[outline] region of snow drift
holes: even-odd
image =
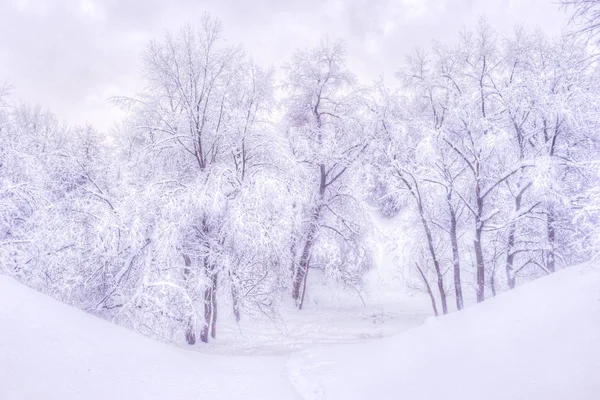
[[[578,267],[562,271],[449,316],[429,320],[425,325],[393,337],[356,344],[313,346],[299,352],[272,357],[209,355],[156,342],[62,304],[19,284],[12,279],[0,276],[0,398],[4,400],[43,399],[300,399],[432,399],[436,398],[470,400],[561,399],[596,399],[600,390],[600,268]]]
[[[575,267],[530,283],[478,305],[438,319],[398,336],[366,344],[329,347],[307,350],[292,357],[289,364],[293,380],[306,399],[419,399],[558,400],[597,399],[600,392],[600,269],[585,267]]]
[[[131,399],[293,399],[297,397],[283,373],[284,359],[271,357],[233,357],[202,354],[157,342],[58,302],[23,286],[9,278],[0,276],[0,400],[10,400]]]

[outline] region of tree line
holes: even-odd
[[[0,90],[0,271],[63,301],[162,340],[208,341],[216,337],[219,315],[239,319],[276,312],[290,298],[299,310],[307,302],[313,275],[360,290],[365,275],[374,265],[372,206],[403,228],[401,240],[409,249],[401,260],[411,283],[429,295],[435,314],[461,308],[473,297],[478,302],[527,281],[589,258],[597,246],[599,80],[597,61],[577,37],[567,33],[555,38],[519,27],[510,37],[500,37],[484,20],[473,32],[464,31],[449,45],[434,43],[428,51],[416,51],[408,57],[391,86],[381,80],[364,86],[347,67],[344,42],[323,40],[313,49],[298,50],[282,68],[283,79],[275,80],[275,71],[257,66],[240,46],[231,46],[223,39],[221,23],[207,14],[197,26],[189,26],[150,43],[143,53],[144,88],[137,96],[111,99],[128,114],[109,134],[99,132],[92,127],[68,127],[47,111],[10,99],[8,86]]]

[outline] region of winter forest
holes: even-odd
[[[141,55],[144,87],[136,96],[112,96],[111,103],[127,115],[109,131],[65,124],[43,106],[25,103],[12,95],[12,85],[0,85],[0,273],[68,304],[161,341],[193,345],[218,339],[220,323],[277,317],[282,309],[317,307],[310,300],[317,292],[340,291],[366,302],[365,275],[377,268],[377,251],[402,250],[392,258],[404,284],[429,304],[431,316],[452,313],[594,256],[600,243],[600,73],[595,36],[600,7],[587,1],[564,1],[567,15],[573,15],[572,29],[554,37],[530,26],[516,26],[511,35],[500,34],[484,19],[447,40],[407,54],[394,77],[361,82],[349,67],[345,42],[326,36],[315,46],[300,47],[284,65],[259,66],[242,46],[227,40],[227,25],[210,15],[150,41]],[[373,219],[394,227],[400,235],[383,240]]]

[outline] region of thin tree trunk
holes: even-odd
[[[311,220],[307,237],[296,272],[293,283],[292,296],[299,306],[300,310],[306,289],[306,276],[308,272],[310,257],[322,211],[322,204],[324,197],[326,186],[326,171],[324,163],[319,165],[320,175],[320,179],[318,203],[313,213]]]
[[[306,271],[304,278],[303,288],[302,289],[302,293],[298,307],[300,311],[301,310],[302,310],[304,302],[306,290],[307,281],[308,275],[308,271],[309,263],[308,263]]]
[[[297,247],[297,240],[293,233],[292,238],[292,242],[290,248],[290,259],[291,257],[290,270],[291,278],[293,279],[295,275],[296,271],[296,267]]]
[[[217,296],[216,298],[217,290],[217,286],[218,278],[217,273],[213,273],[211,281],[211,308],[210,306],[211,312],[211,336],[214,340],[216,338],[216,334],[217,312]]]
[[[316,219],[318,218],[318,214],[317,214],[314,221],[310,225],[308,234],[295,275],[293,283],[292,296],[294,300],[298,302],[300,300],[300,296],[306,290],[302,290],[305,285],[305,281],[308,270],[310,253],[314,242],[314,238],[317,228],[317,224]]]
[[[453,260],[454,284],[455,290],[456,304],[457,310],[461,310],[463,307],[463,298],[461,281],[460,272],[460,263],[458,246],[457,233],[457,225],[456,214],[452,205],[449,200],[448,205],[449,205],[450,217],[450,233],[452,250]]]
[[[431,301],[433,310],[436,317],[439,315],[437,308],[436,301],[430,286],[423,272],[418,263],[415,263],[415,264],[420,275],[424,282],[429,296]]]
[[[476,261],[477,265],[476,272],[477,285],[476,290],[476,297],[478,303],[484,301],[485,297],[484,292],[484,284],[485,280],[484,269],[483,253],[481,243],[481,232],[478,228],[476,231],[476,238],[474,242]]]
[[[216,296],[218,273],[214,270],[214,266],[209,265],[208,259],[205,257],[205,269],[207,272],[208,277],[210,281],[209,285],[204,289],[204,321],[200,336],[202,342],[207,343],[209,332],[212,338],[216,337],[217,306]]]
[[[299,239],[296,230],[293,230],[291,235],[290,254],[290,261],[291,259],[290,268],[290,278],[293,280],[296,273],[297,263],[297,250]],[[297,207],[295,202],[292,207],[293,211],[297,213]]]
[[[204,289],[204,323],[202,328],[200,337],[203,343],[208,343],[208,335],[212,318],[211,311],[211,301],[212,299],[211,288],[210,286]]]
[[[495,267],[492,271],[492,273],[490,279],[490,287],[492,294],[493,297],[497,296],[496,295],[495,276]]]
[[[186,342],[190,345],[194,345],[196,341],[196,333],[194,330],[193,318],[191,317],[187,321],[186,334],[185,332]],[[184,270],[184,277],[186,282],[187,282],[191,273],[191,260],[188,255],[184,254],[183,255],[185,265]]]
[[[211,282],[208,287],[205,288],[204,293],[204,322],[203,327],[201,331],[201,342],[208,343],[209,331],[212,338],[215,338],[216,334],[216,290],[215,292],[216,284],[216,274],[213,279],[211,276]]]
[[[436,273],[437,277],[438,290],[439,290],[443,313],[443,314],[447,314],[448,310],[445,290],[443,281],[443,277],[438,259],[436,254],[431,231],[429,225],[425,216],[424,211],[421,200],[420,193],[415,182],[415,187],[417,190],[417,196],[415,197],[417,201],[418,208],[423,226],[425,231],[428,243],[428,247],[430,252]]]
[[[513,289],[515,286],[515,274],[513,265],[514,261],[515,252],[514,251],[515,239],[516,225],[516,221],[514,221],[509,225],[509,229],[507,243],[506,273],[507,278],[507,282],[509,289]],[[515,214],[520,210],[521,203],[521,199],[522,191],[515,197]]]
[[[550,248],[547,257],[547,269],[552,273],[556,271],[555,260],[555,242],[556,238],[555,223],[555,217],[552,205],[549,205],[547,212],[547,235]],[[560,132],[560,127],[562,124],[558,117],[556,119],[554,130],[552,137],[548,137],[547,124],[544,118],[544,134],[546,142],[550,142],[549,156],[554,157],[556,146],[558,136]]]
[[[550,206],[547,212],[547,235],[550,248],[547,254],[547,268],[551,273],[555,272],[556,268],[555,263],[555,244],[556,236],[554,210]]]
[[[479,162],[475,161],[475,178],[476,180],[475,185],[477,212],[475,216],[475,238],[474,245],[477,265],[476,268],[476,275],[477,279],[476,294],[477,302],[479,303],[485,300],[485,266],[482,245],[483,221],[482,222],[483,208],[483,199],[481,195],[479,167]]]
[[[515,286],[515,281],[514,262],[515,250],[514,252],[516,225],[516,221],[512,221],[509,227],[509,230],[507,244],[506,272],[507,277],[507,281],[509,289],[513,289]],[[515,198],[515,212],[519,211],[521,204],[521,193]]]
[[[514,270],[515,244],[516,221],[512,221],[509,227],[509,230],[507,244],[507,253],[506,266],[507,282],[510,289],[512,289],[515,287],[516,279]],[[515,213],[519,212],[521,208],[522,198],[525,192],[531,185],[531,183],[527,184],[523,188],[521,183],[523,176],[521,175],[518,186],[519,191],[515,199]]]
[[[509,231],[507,245],[506,271],[507,278],[507,282],[509,289],[513,289],[515,286],[515,274],[513,266],[515,253],[514,254],[515,231],[516,229],[514,221],[509,227]]]
[[[438,288],[440,295],[443,313],[447,314],[448,310],[447,305],[446,295],[443,281],[443,277],[438,259],[434,248],[432,235],[427,222],[423,214],[421,214],[422,222],[425,229],[428,242],[428,246],[430,251],[436,272]]]
[[[233,312],[237,323],[239,323],[241,319],[240,308],[240,302],[238,289],[236,283],[237,282],[232,282],[231,285],[232,302]]]
[[[447,314],[448,310],[447,305],[445,289],[444,288],[443,277],[438,259],[436,254],[431,231],[424,211],[420,190],[416,179],[410,174],[414,183],[414,187],[409,183],[399,170],[399,175],[402,180],[411,193],[416,202],[421,221],[426,235],[428,247],[434,266],[437,276],[437,282],[441,300],[443,313]]]

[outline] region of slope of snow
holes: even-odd
[[[422,326],[396,336],[354,343],[349,340],[367,326],[355,327],[346,320],[330,320],[331,314],[323,313],[321,325],[336,324],[338,331],[329,326],[318,330],[318,320],[308,321],[304,344],[294,337],[294,346],[284,343],[265,344],[282,349],[271,353],[279,356],[234,356],[205,353],[215,351],[210,347],[196,346],[195,351],[159,343],[60,303],[21,285],[12,279],[0,276],[0,400],[53,399],[287,399],[406,399],[515,400],[596,399],[600,390],[600,268],[578,267],[562,271],[457,313],[437,319],[430,319]],[[338,341],[347,341],[342,345],[314,345]],[[231,352],[242,353],[231,342]],[[305,350],[289,354],[301,345]]]
[[[368,343],[313,348],[293,355],[288,364],[291,379],[305,399],[388,399],[533,400],[600,399],[600,269],[588,267],[575,267],[528,284],[455,314],[431,320],[423,326],[394,337]]]
[[[57,399],[65,400],[76,399],[97,400],[114,399],[273,399],[298,399],[285,374],[284,357],[234,357],[202,354],[159,343],[65,305],[25,287],[10,278],[0,276],[0,400]]]

